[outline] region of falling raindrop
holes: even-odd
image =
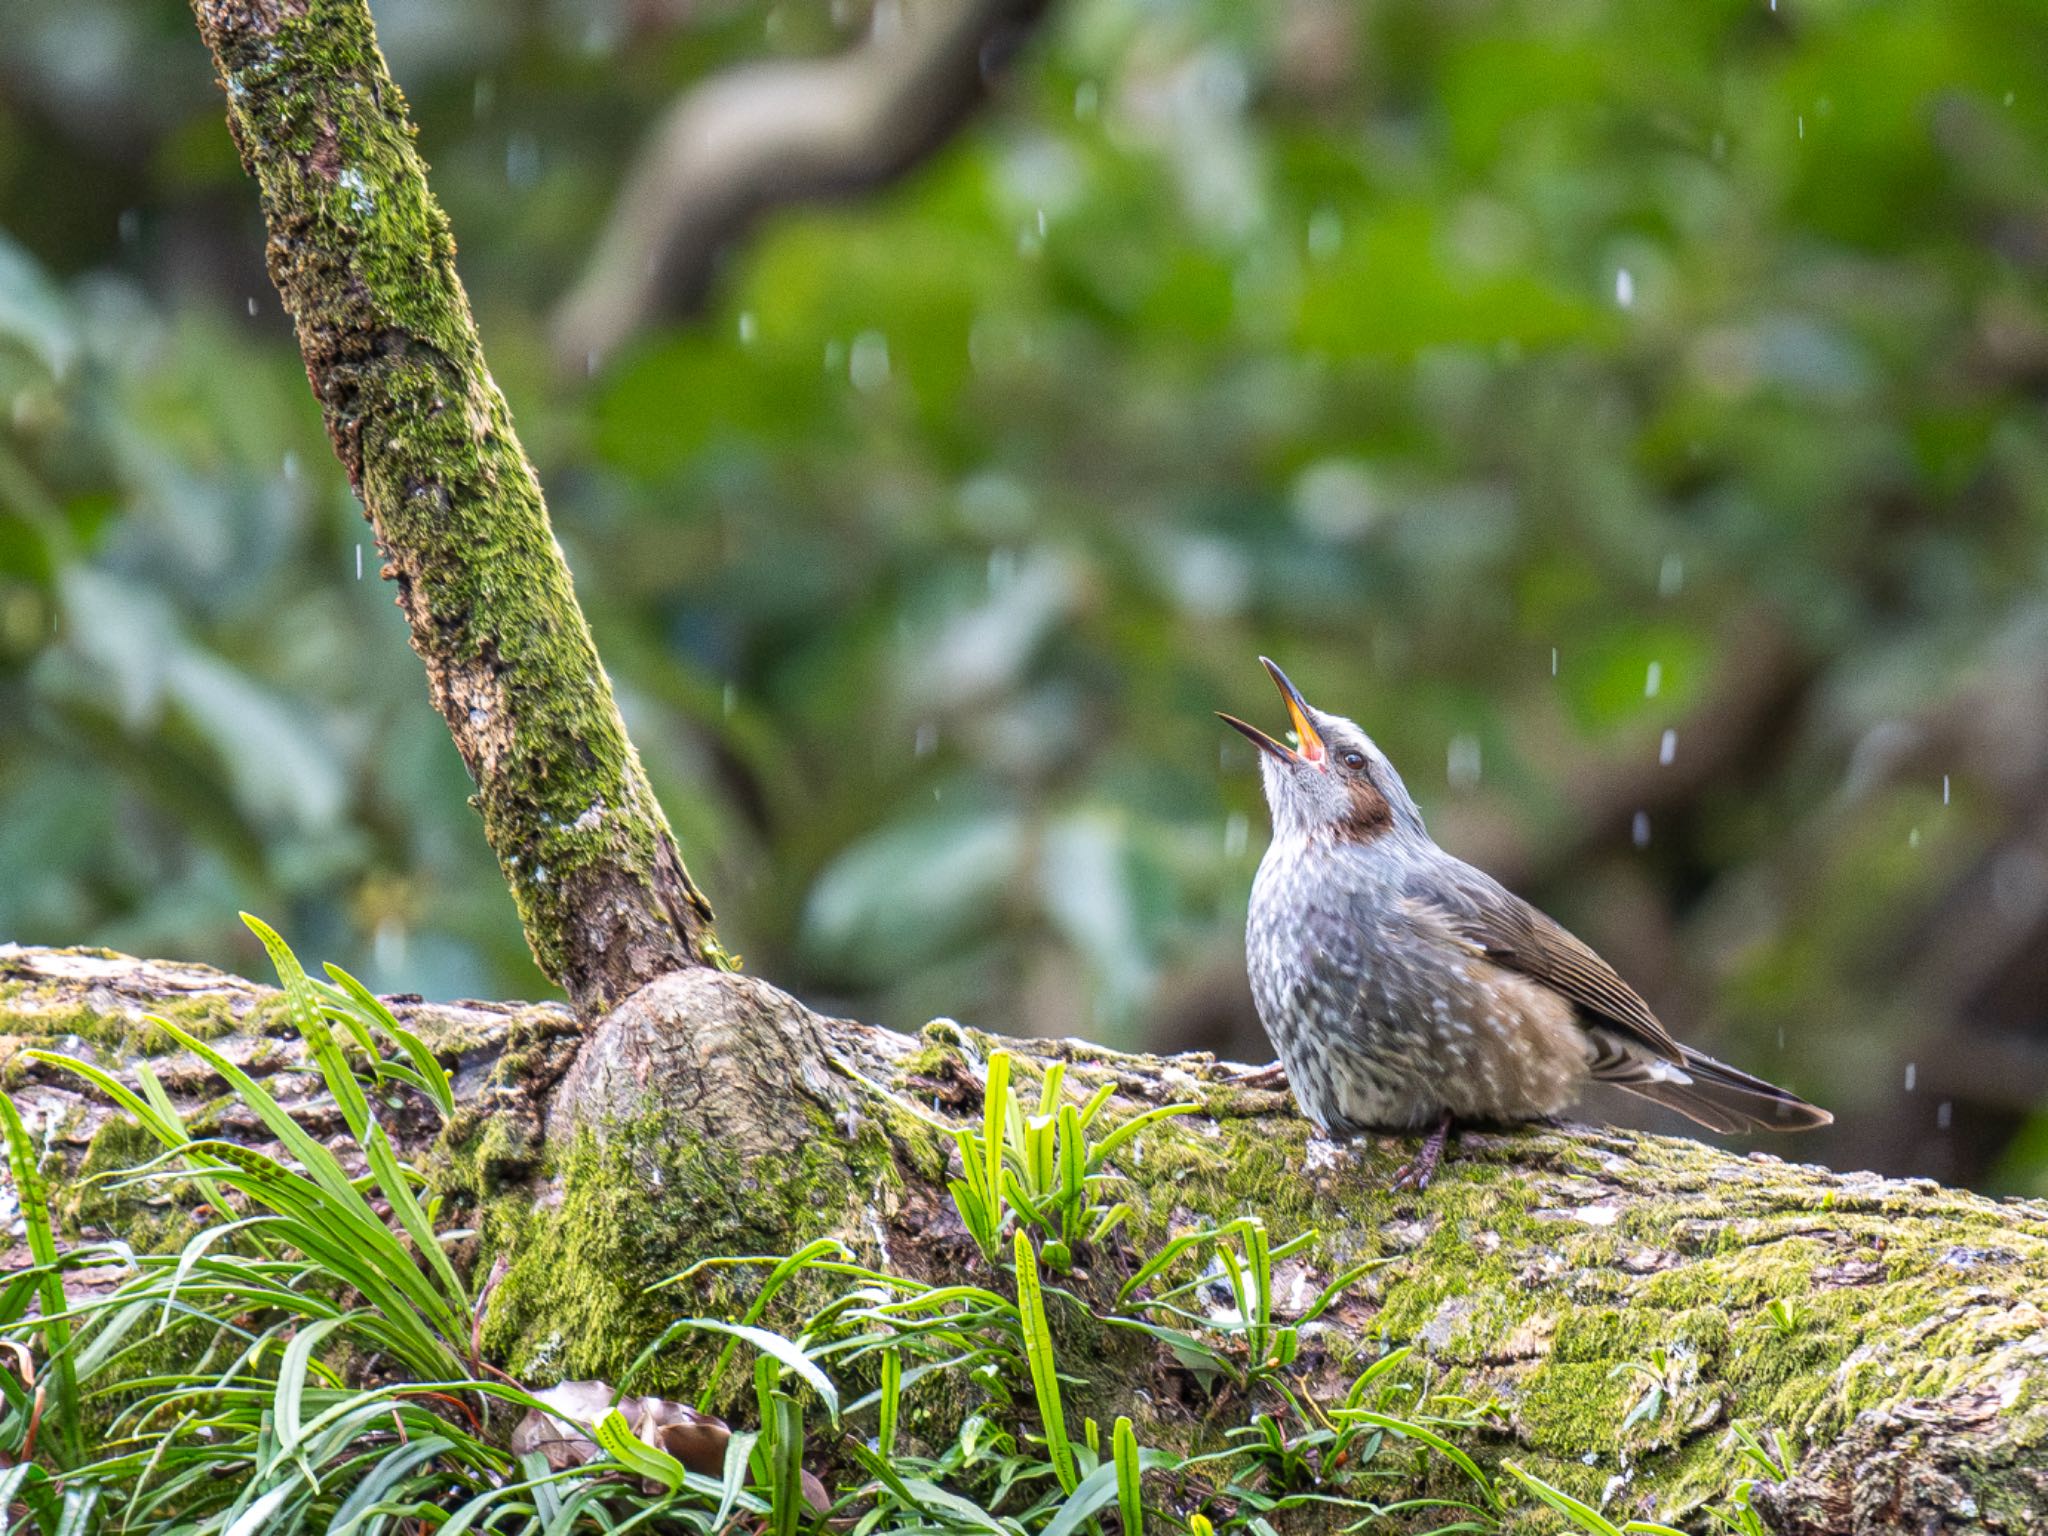
[[[1447,779],[1452,788],[1463,790],[1476,787],[1482,776],[1481,743],[1475,735],[1461,734],[1452,738],[1447,747]]]
[[[1675,729],[1668,728],[1663,732],[1660,742],[1658,761],[1661,766],[1669,767],[1674,761],[1677,742],[1677,734]]]
[[[1917,1063],[1908,1062],[1904,1070],[1904,1091],[1911,1093],[1915,1090],[1917,1081]]]
[[[1041,240],[1047,235],[1047,217],[1045,211],[1042,207],[1036,210],[1036,225],[1037,233]]]
[[[890,357],[886,338],[880,331],[866,331],[856,337],[851,348],[848,367],[850,383],[862,393],[871,393],[887,383],[890,376]]]
[[[1616,271],[1615,282],[1615,299],[1618,306],[1624,309],[1632,308],[1635,296],[1634,282],[1631,272],[1626,268],[1621,268]]]
[[[1550,658],[1551,665],[1550,670],[1553,677],[1558,676],[1559,664],[1559,655],[1558,648],[1552,646]]]
[[[756,315],[750,310],[740,312],[737,321],[738,339],[742,345],[752,345],[758,337],[758,323]]]
[[[1950,778],[1949,774],[1944,774],[1942,780],[1942,802],[1944,806],[1949,805],[1951,792]]]
[[[1653,660],[1647,666],[1645,688],[1645,697],[1655,699],[1661,691],[1662,675],[1661,661]]]
[[[1099,88],[1094,81],[1083,81],[1076,87],[1073,108],[1075,119],[1083,121],[1090,120],[1095,116],[1099,105]]]
[[[1953,1108],[1952,1101],[1943,1101],[1937,1106],[1936,1123],[1939,1129],[1946,1130],[1950,1128],[1952,1122]]]
[[[1803,114],[1799,114],[1796,119],[1797,125],[1797,135],[1799,139],[1803,140],[1804,136],[1804,121]]]
[[[737,709],[738,697],[737,688],[735,683],[728,681],[724,686],[722,693],[722,713],[728,718],[734,715]]]
[[[1909,847],[1915,848],[1919,846],[1921,838],[1921,829],[1917,825],[1909,830]]]
[[[258,312],[258,302],[255,296],[251,295],[246,298],[246,310],[248,315],[252,318],[256,316]]]
[[[929,757],[936,750],[939,739],[939,731],[936,722],[924,722],[917,727],[914,743],[914,756],[921,758]]]
[[[354,551],[355,577],[360,582],[363,578],[364,571],[363,552],[363,546],[357,542]]]
[[[532,185],[539,177],[541,152],[538,140],[531,134],[519,133],[509,137],[506,145],[505,176],[508,186],[523,187]]]
[[[1249,819],[1241,813],[1234,813],[1226,819],[1224,834],[1224,852],[1226,857],[1235,858],[1242,856],[1248,847],[1249,833]]]
[[[1307,249],[1310,256],[1317,261],[1326,261],[1336,255],[1342,244],[1343,230],[1341,215],[1333,208],[1326,206],[1318,209],[1310,219],[1307,231]]]
[[[296,453],[288,450],[283,456],[281,466],[281,471],[285,481],[294,482],[298,479],[300,466]]]
[[[1684,576],[1684,564],[1682,556],[1672,553],[1666,555],[1660,567],[1658,582],[1659,597],[1668,598],[1676,596],[1683,586]]]
[[[1637,848],[1646,848],[1650,841],[1650,819],[1647,810],[1638,810],[1634,816],[1632,826],[1632,839]]]

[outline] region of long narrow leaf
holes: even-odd
[[[450,1074],[438,1063],[432,1052],[416,1034],[404,1028],[384,1003],[352,975],[338,966],[328,962],[325,969],[337,988],[354,1004],[359,1016],[394,1041],[411,1062],[417,1086],[427,1093],[445,1119],[453,1114],[455,1108]]]
[[[1036,1257],[1028,1235],[1021,1231],[1015,1234],[1014,1244],[1020,1325],[1024,1339],[1027,1362],[1056,1475],[1064,1491],[1072,1495],[1078,1484],[1072,1448],[1066,1434],[1062,1402]]]
[[[667,1452],[648,1445],[635,1436],[618,1409],[614,1408],[595,1426],[593,1436],[599,1446],[622,1465],[637,1475],[661,1483],[672,1492],[684,1484],[686,1470],[681,1462]]]
[[[1112,1435],[1113,1462],[1116,1474],[1118,1503],[1123,1536],[1142,1536],[1144,1526],[1141,1473],[1138,1449],[1131,1420],[1121,1415],[1115,1422]]]
[[[314,986],[288,945],[272,928],[247,912],[240,914],[243,922],[262,942],[279,976],[293,1023],[342,1113],[352,1135],[359,1140],[364,1136],[370,1119],[370,1108],[354,1073],[334,1037]]]
[[[70,1459],[75,1459],[81,1448],[77,1418],[78,1385],[71,1347],[72,1334],[68,1314],[69,1309],[38,1151],[10,1095],[0,1094],[0,1126],[4,1126],[7,1161],[13,1177],[31,1258],[40,1271],[37,1287],[46,1357],[52,1362],[54,1381],[48,1423]]]
[[[797,1344],[780,1334],[755,1326],[704,1318],[685,1318],[670,1324],[663,1334],[669,1337],[684,1331],[706,1331],[731,1335],[748,1343],[795,1373],[816,1392],[836,1423],[839,1415],[839,1393],[831,1380]]]

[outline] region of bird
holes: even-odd
[[[1313,708],[1275,662],[1261,657],[1289,712],[1295,744],[1291,748],[1241,719],[1217,713],[1255,746],[1274,831],[1253,882],[1247,922],[1247,969],[1257,1012],[1280,1061],[1245,1080],[1290,1088],[1303,1115],[1329,1137],[1428,1130],[1429,1136],[1396,1185],[1426,1189],[1456,1125],[1552,1121],[1571,1107],[1589,1082],[1605,1082],[1667,1107],[1718,1133],[1827,1126],[1833,1116],[1781,1087],[1721,1062],[1675,1040],[1639,994],[1589,946],[1487,874],[1437,845],[1395,766],[1354,721]]]

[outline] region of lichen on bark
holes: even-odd
[[[708,904],[691,879],[625,730],[548,519],[540,487],[485,360],[455,265],[452,232],[429,189],[402,94],[388,75],[364,0],[193,0],[226,95],[230,127],[263,202],[269,271],[296,326],[309,377],[337,454],[370,519],[437,705],[477,786],[475,800],[540,967],[593,1017],[653,977],[688,965],[721,963]]]

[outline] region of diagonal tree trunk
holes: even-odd
[[[1204,1109],[1149,1130],[1118,1167],[1137,1212],[1130,1252],[1153,1248],[1167,1231],[1255,1212],[1280,1236],[1320,1233],[1276,1286],[1297,1309],[1334,1271],[1365,1259],[1386,1261],[1307,1340],[1301,1390],[1327,1403],[1386,1342],[1414,1344],[1448,1391],[1501,1404],[1500,1430],[1469,1445],[1486,1463],[1509,1457],[1621,1518],[1652,1517],[1695,1531],[1744,1467],[1730,1427],[1739,1422],[1791,1452],[1791,1475],[1755,1497],[1774,1531],[1801,1533],[2028,1533],[2048,1527],[2048,1206],[1737,1155],[1685,1140],[1579,1128],[1468,1137],[1425,1196],[1393,1194],[1388,1180],[1413,1148],[1391,1137],[1338,1146],[1312,1138],[1283,1095],[1245,1090],[1208,1056],[1125,1056],[1075,1042],[1000,1042],[942,1021],[916,1039],[814,1014],[765,983],[698,967],[649,987],[587,1037],[560,1006],[396,1003],[396,1012],[452,1067],[463,1108],[445,1135],[415,1124],[413,1148],[480,1232],[472,1260],[510,1259],[485,1334],[493,1355],[526,1380],[615,1375],[677,1312],[742,1308],[744,1291],[646,1295],[645,1286],[708,1254],[786,1252],[821,1234],[935,1279],[989,1279],[945,1192],[946,1146],[900,1098],[975,1116],[987,1050],[1008,1043],[1027,1082],[1061,1059],[1078,1098],[1112,1081],[1116,1116],[1175,1101]],[[0,949],[0,1062],[24,1043],[69,1037],[114,1065],[150,1058],[185,1110],[218,1118],[219,1083],[138,1022],[151,1009],[218,1037],[317,1128],[339,1130],[333,1108],[310,1095],[275,992],[211,970],[87,952]],[[115,1209],[77,1176],[136,1155],[139,1137],[63,1076],[15,1062],[9,1089],[45,1134],[60,1208],[83,1230],[112,1221],[132,1236],[176,1237],[174,1212]],[[1145,1444],[1185,1451],[1213,1435],[1203,1397],[1162,1353],[1112,1336],[1062,1358],[1080,1412],[1133,1415]],[[663,1359],[664,1385],[694,1394],[708,1357],[682,1346]],[[1630,1421],[1650,1390],[1643,1372],[1662,1353],[1660,1404]],[[260,1128],[228,1118],[216,1130],[252,1139]]]
[[[337,455],[370,520],[436,703],[477,786],[475,800],[541,970],[564,987],[579,1012],[594,1016],[658,974],[720,960],[709,906],[690,878],[621,720],[549,522],[540,487],[488,368],[454,264],[454,237],[427,184],[403,97],[388,74],[363,0],[194,0],[194,10],[226,95],[230,128],[263,202],[269,271],[295,324],[307,371]]]

